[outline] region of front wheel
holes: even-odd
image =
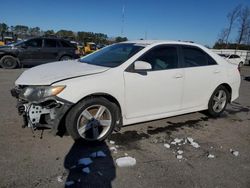
[[[1,58],[3,59],[0,60],[0,64],[2,68],[7,69],[13,69],[17,67],[18,65],[17,59],[15,57],[8,55],[5,56]]]
[[[215,91],[213,93],[209,101],[208,108],[208,112],[211,116],[216,117],[220,116],[220,115],[225,109],[229,100],[229,96],[230,96],[228,91],[225,87],[221,85],[222,86],[217,87]]]
[[[80,102],[74,107],[69,112],[66,117],[66,128],[68,132],[74,140],[82,139],[86,141],[102,141],[106,139],[112,132],[115,126],[116,118],[115,105],[110,102],[106,99],[102,97],[96,98],[91,98],[84,100]]]

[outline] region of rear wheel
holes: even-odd
[[[74,140],[82,139],[86,141],[102,141],[108,137],[112,132],[115,126],[116,118],[116,112],[115,114],[116,107],[110,102],[106,99],[102,97],[96,98],[90,98],[79,103],[74,107],[71,110],[68,114],[66,118],[66,128],[68,132]]]
[[[62,56],[60,59],[60,61],[63,61],[69,60],[73,59],[69,56]]]
[[[3,57],[2,57],[0,61],[0,64],[2,68],[7,69],[13,69],[17,67],[18,65],[17,59],[16,58],[12,56],[7,55]]]
[[[220,115],[225,109],[229,100],[229,96],[230,96],[228,91],[225,87],[221,85],[222,86],[217,87],[215,91],[213,93],[209,101],[208,108],[208,112],[211,116],[216,117],[220,116]]]

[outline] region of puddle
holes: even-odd
[[[120,133],[120,132],[112,134],[109,138],[109,140],[111,140],[115,141],[116,144],[119,145],[126,147],[128,150],[129,148],[136,149],[134,148],[138,149],[137,145],[136,147],[136,142],[137,142],[143,139],[148,138],[151,136],[145,133],[139,133],[136,131],[127,131],[123,133]]]
[[[186,127],[195,128],[199,128],[207,125],[208,124],[202,125],[198,124],[201,122],[208,121],[209,118],[207,117],[202,117],[202,118],[195,120],[190,120],[183,122],[176,122],[178,123],[169,122],[169,121],[166,123],[170,124],[164,127],[160,127],[153,129],[152,128],[154,127],[150,126],[148,128],[147,133],[151,135],[153,135],[164,132],[168,134],[169,136],[171,133],[172,132],[177,131]]]

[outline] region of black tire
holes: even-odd
[[[88,98],[80,102],[73,107],[69,112],[66,117],[65,123],[66,129],[70,136],[75,140],[82,140],[90,142],[101,141],[105,140],[113,131],[115,127],[117,117],[116,114],[116,109],[117,111],[116,105],[115,105],[106,99],[102,97],[95,97],[91,98]],[[103,106],[109,110],[111,117],[111,124],[107,130],[108,130],[105,134],[97,139],[93,139],[85,138],[79,134],[78,129],[78,122],[82,112],[89,108],[96,105],[100,105]],[[94,128],[90,128],[89,131],[90,131]],[[87,124],[91,121],[90,119]],[[85,136],[87,135],[84,132]]]
[[[18,62],[16,58],[12,56],[8,55],[4,56],[3,56],[0,61],[0,66],[5,69],[13,69],[17,67],[18,66]]]
[[[60,61],[64,61],[71,60],[73,58],[70,56],[65,55],[61,57],[60,60]]]
[[[210,98],[208,105],[208,110],[207,110],[210,116],[211,115],[213,117],[218,117],[222,114],[226,107],[230,99],[230,95],[229,91],[223,86],[221,85],[217,87]],[[223,102],[223,108],[219,109],[216,112],[214,108],[215,103],[216,103],[214,99],[218,94],[221,91],[225,93],[226,100],[225,98],[225,105]]]

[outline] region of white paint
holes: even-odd
[[[120,66],[112,68],[91,65],[75,61],[70,61],[51,63],[29,69],[22,74],[16,81],[16,85],[49,85],[54,82],[58,82],[52,85],[66,85],[66,88],[57,96],[73,103],[76,103],[85,97],[97,93],[105,93],[111,95],[119,102],[122,112],[123,124],[125,125],[178,115],[207,109],[208,102],[213,92],[217,86],[223,83],[229,84],[232,89],[232,101],[236,99],[239,95],[240,76],[236,66],[229,64],[226,60],[214,53],[210,50],[200,45],[192,43],[168,41],[129,41],[145,45],[145,48],[130,58]],[[146,75],[142,75],[134,72],[127,72],[126,69],[142,55],[152,48],[162,44],[171,45],[187,45],[199,48],[212,57],[219,64],[217,65],[199,67],[174,69],[155,71],[148,71]],[[195,143],[193,147],[199,147]]]

